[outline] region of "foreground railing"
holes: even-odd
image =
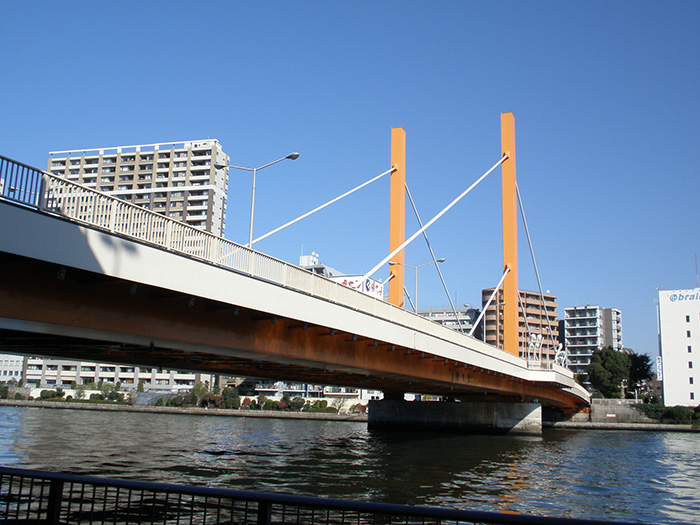
[[[258,525],[287,524],[452,524],[577,524],[586,525],[609,524],[614,522],[555,518],[399,505],[209,488],[77,476],[0,467],[0,521],[29,524],[135,523],[190,524],[254,524]]]
[[[371,313],[375,312],[378,303],[384,302],[292,265],[163,215],[5,157],[0,155],[0,198],[34,208],[45,213],[62,216],[77,222],[129,237],[176,252],[323,298]]]

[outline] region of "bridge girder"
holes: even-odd
[[[465,398],[536,401],[563,408],[576,408],[575,398],[553,385],[531,382],[388,343],[305,323],[289,318],[278,318],[265,313],[96,273],[0,252],[0,317],[3,329],[0,333],[0,351],[6,352],[187,370],[382,390],[387,393],[415,392]]]

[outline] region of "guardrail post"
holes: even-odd
[[[39,196],[37,200],[38,209],[43,212],[46,208],[47,195],[48,187],[48,178],[46,175],[42,175],[40,181]]]
[[[47,511],[47,523],[53,525],[58,525],[60,522],[60,515],[64,482],[61,480],[50,480],[49,501]]]
[[[116,207],[117,203],[116,200],[112,200],[111,203],[110,215],[109,230],[112,232],[116,231],[115,230],[116,224],[115,226],[116,220]]]
[[[260,501],[258,504],[257,525],[271,525],[272,503]]]

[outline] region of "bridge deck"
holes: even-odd
[[[217,372],[222,373],[374,388],[390,392],[413,391],[464,396],[497,396],[511,399],[532,400],[568,408],[588,403],[588,394],[574,382],[572,372],[554,365],[550,370],[532,370],[522,359],[409,312],[306,272],[323,293],[270,280],[250,266],[250,273],[225,268],[56,215],[52,215],[0,201],[0,261],[4,270],[0,279],[0,350]]]

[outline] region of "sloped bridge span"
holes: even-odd
[[[574,382],[572,372],[552,364],[547,370],[529,368],[525,360],[400,308],[278,260],[120,201],[41,172],[34,191],[26,191],[23,199],[2,197],[0,210],[0,351],[188,370],[383,390],[386,397],[399,397],[405,392],[445,395],[461,399],[537,402],[573,411],[588,404],[588,393]]]

